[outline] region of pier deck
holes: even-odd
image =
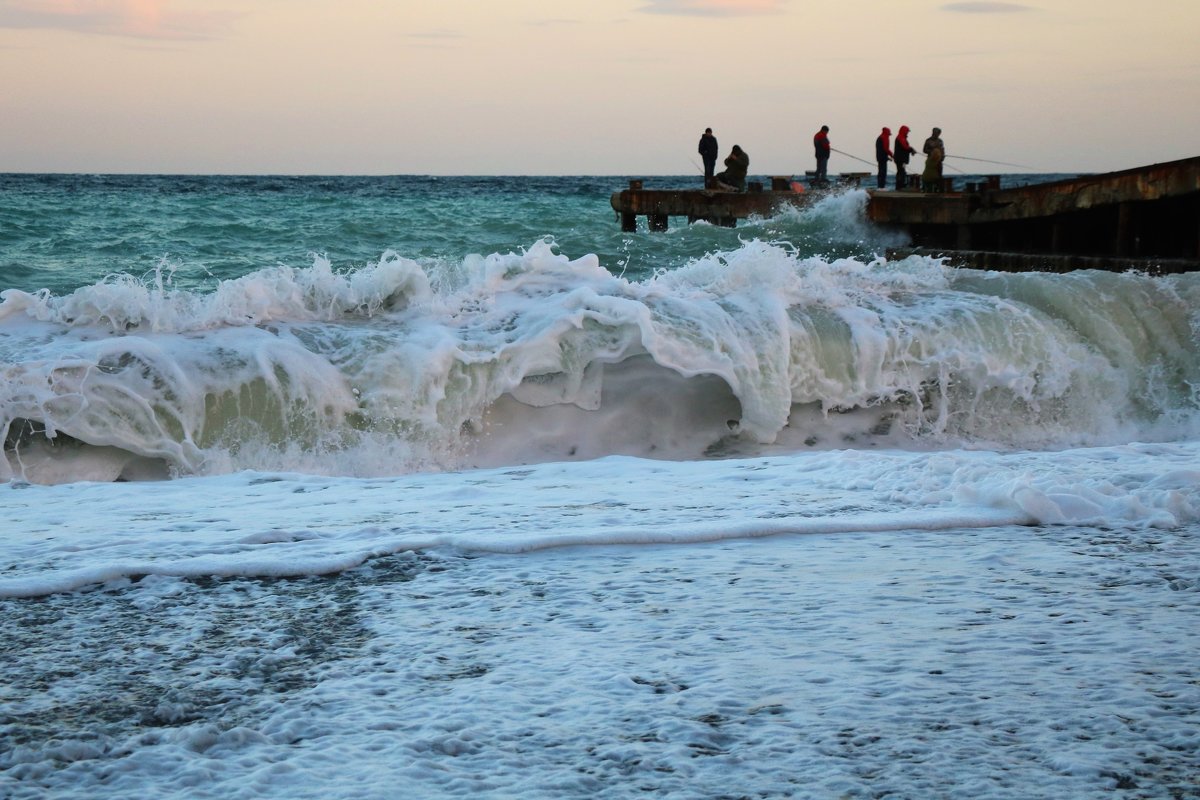
[[[785,205],[802,206],[810,202],[807,193],[793,191],[789,183],[785,188],[774,185],[771,191],[763,191],[760,184],[756,190],[741,192],[705,189],[694,190],[678,189],[655,190],[642,189],[642,181],[631,181],[629,189],[613,194],[610,203],[620,217],[622,231],[635,231],[638,216],[647,216],[649,229],[653,231],[667,230],[670,216],[686,217],[690,224],[699,220],[729,227],[735,226],[737,220],[756,215],[769,216]]]
[[[1013,270],[1036,269],[1063,270],[1081,268],[1122,269],[1137,267],[1166,272],[1200,270],[1200,157],[1121,171],[1014,188],[1000,189],[998,177],[959,193],[927,193],[870,190],[866,215],[875,223],[906,228],[917,251],[945,255],[954,263],[984,268]]]
[[[612,194],[610,204],[619,217],[623,231],[636,231],[638,215],[647,217],[649,231],[667,230],[670,217],[686,217],[689,223],[702,220],[714,224],[734,228],[736,220],[756,216],[770,216],[784,206],[802,207],[812,203],[820,190],[805,190],[803,186],[794,183],[790,176],[772,177],[771,190],[765,190],[760,183],[750,181],[745,192],[711,189],[644,189],[642,180],[631,181],[628,189]],[[843,173],[835,179],[840,186],[856,185],[866,173]]]

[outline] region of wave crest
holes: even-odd
[[[211,293],[175,291],[163,273],[144,283],[117,277],[64,297],[7,291],[0,307],[0,352],[6,364],[0,397],[8,476],[36,477],[35,461],[84,464],[78,448],[106,448],[126,459],[104,474],[142,475],[147,459],[176,474],[279,468],[350,474],[375,474],[625,454],[687,459],[815,447],[924,446],[979,443],[1011,447],[1067,446],[1194,435],[1198,427],[1197,279],[1097,273],[1004,276],[945,268],[937,259],[914,257],[899,261],[803,257],[786,246],[753,239],[638,282],[611,274],[594,255],[570,260],[546,237],[524,251],[421,264],[390,251],[369,267],[339,273],[322,257],[307,269],[273,268],[218,284]]]

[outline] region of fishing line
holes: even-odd
[[[948,168],[952,170],[961,174],[967,174],[965,171],[951,164],[947,164],[944,160],[948,156],[943,156],[943,167]],[[913,155],[922,157],[926,157],[926,154],[918,152]]]
[[[944,159],[947,157],[943,156],[943,160],[942,164],[944,168],[947,168],[961,174],[967,174],[964,170],[957,167],[951,164],[947,164]],[[920,156],[925,157],[925,154],[921,153],[915,154]]]
[[[853,159],[872,166],[875,166],[875,162],[868,161],[840,150],[830,147],[831,151],[835,152]]]
[[[843,155],[872,166],[877,166],[875,162],[871,162],[836,149],[837,148],[830,148],[832,152],[836,152]],[[957,172],[965,174],[964,170],[959,169],[953,165],[945,164],[943,165]],[[923,155],[925,154],[918,153],[916,155]]]
[[[960,156],[956,155],[946,155],[945,158],[954,158],[958,159],[1007,166],[1027,169],[1039,172],[1045,171],[1039,168],[1028,165],[1018,164],[1007,162],[990,160],[978,158]]]

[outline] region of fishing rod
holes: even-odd
[[[1027,169],[1035,171],[1043,171],[1038,168],[1033,166],[1000,161],[954,155],[946,155],[945,158],[953,158],[958,159],[1013,167]]]

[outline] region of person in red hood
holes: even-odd
[[[890,146],[891,129],[887,127],[883,127],[880,135],[876,141],[876,156],[878,167],[877,188],[882,189],[886,188],[887,176],[887,166],[893,155]]]
[[[896,137],[894,151],[893,160],[896,165],[895,189],[899,191],[907,188],[907,167],[911,158],[909,157],[917,152],[910,144],[908,140],[909,127],[905,125],[900,127]]]

